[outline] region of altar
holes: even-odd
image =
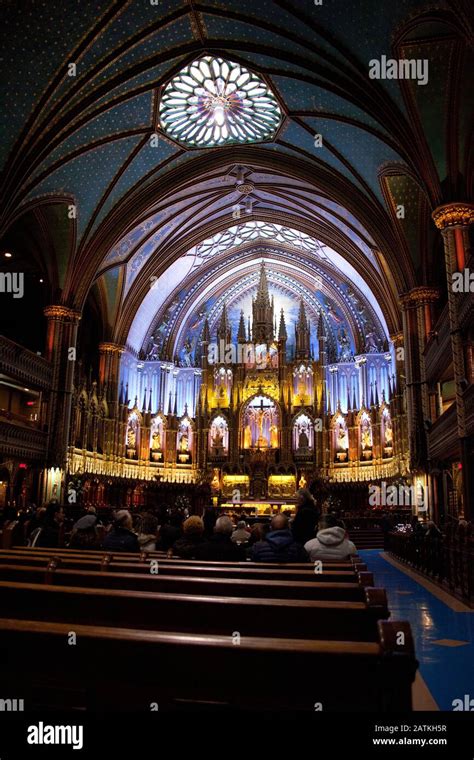
[[[215,504],[216,507],[225,511],[240,513],[245,513],[249,516],[271,516],[285,512],[294,515],[296,511],[296,499],[289,499],[285,500],[277,499],[269,499],[265,500],[254,500],[226,501],[220,504]]]

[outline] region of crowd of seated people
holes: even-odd
[[[126,509],[97,511],[94,507],[89,507],[80,512],[66,510],[56,502],[30,510],[24,533],[25,543],[31,547],[52,548],[63,546],[76,550],[103,549],[113,553],[122,552],[151,552],[158,550],[166,552],[168,557],[205,561],[244,561],[284,563],[314,561],[318,559],[346,559],[357,552],[354,545],[348,539],[344,523],[332,515],[321,515],[314,499],[308,490],[302,489],[297,493],[297,510],[294,518],[282,513],[251,525],[240,515],[229,515],[216,508],[207,508],[202,516],[188,514],[187,510],[163,506],[158,508],[132,512]],[[15,510],[10,510],[12,520],[19,515]],[[3,525],[8,523],[6,510],[3,516]]]

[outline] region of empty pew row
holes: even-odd
[[[107,554],[113,554],[103,549],[94,550],[83,549],[28,547],[15,547],[8,550],[0,550],[3,555],[6,551],[12,556],[18,555],[41,556],[45,554],[50,555],[53,551],[55,555],[63,557],[100,558]],[[203,563],[199,560],[182,559],[177,556],[170,557],[164,552],[155,551],[138,553],[126,552],[117,552],[113,553],[115,557],[128,562],[148,562],[153,559],[166,564],[178,563],[192,566]],[[291,566],[296,569],[307,569],[315,564],[310,562],[285,564],[279,563],[256,563],[248,560],[240,562],[230,561],[206,561],[206,565],[221,567],[258,567],[271,569]],[[366,570],[367,566],[357,557],[353,557],[347,560],[324,560],[321,565],[333,569],[349,569],[356,565],[361,570]]]
[[[197,575],[201,577],[267,580],[277,580],[282,579],[298,581],[325,582],[349,582],[357,580],[365,585],[373,585],[373,574],[359,571],[358,566],[346,565],[341,569],[323,565],[322,572],[315,572],[315,568],[309,563],[303,568],[295,568],[291,565],[281,565],[277,567],[265,568],[256,563],[250,566],[245,563],[234,565],[223,565],[206,563],[192,564],[181,561],[162,562],[158,560],[158,564],[154,566],[154,571],[161,575],[176,575],[193,577]],[[65,568],[89,570],[100,569],[105,572],[123,572],[150,573],[154,559],[143,562],[124,562],[121,555],[102,554],[99,565],[97,560],[82,555],[71,556],[51,551],[39,554],[0,552],[0,574],[2,564],[26,564],[33,565],[54,559]]]
[[[256,636],[363,641],[375,641],[378,621],[389,617],[385,596],[366,588],[364,601],[311,600],[268,598],[238,597],[236,588],[233,596],[215,596],[138,591],[66,586],[0,581],[0,610],[3,618],[24,618],[54,622],[67,622],[71,625],[92,623],[101,626],[123,626],[131,623],[139,629],[222,635],[230,635],[237,630],[243,636]]]
[[[332,711],[406,712],[411,710],[411,687],[417,668],[409,624],[379,621],[373,641],[353,642],[243,636],[238,646],[229,635],[182,633],[103,627],[76,622],[73,629],[77,639],[77,646],[68,646],[72,625],[64,622],[44,622],[32,619],[0,619],[0,651],[2,655],[2,694],[21,694],[25,699],[25,709],[88,710],[97,713],[128,711],[233,711],[251,711],[289,714],[297,712]],[[19,669],[17,657],[5,656],[12,651],[42,653],[28,658],[28,668]],[[400,631],[404,632],[404,644],[400,643]],[[363,684],[363,688],[353,689],[356,684]]]
[[[191,594],[221,596],[258,597],[299,599],[363,601],[366,597],[365,590],[371,584],[365,583],[365,574],[359,574],[351,581],[335,583],[331,582],[297,581],[281,579],[277,580],[264,580],[246,579],[220,578],[178,576],[162,574],[119,572],[108,572],[86,569],[74,563],[63,564],[55,559],[28,564],[21,562],[3,564],[0,558],[0,580],[20,582],[42,583],[90,588],[109,588],[183,594]],[[385,598],[385,593],[381,588],[376,591]]]

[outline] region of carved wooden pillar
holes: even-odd
[[[71,413],[78,324],[81,317],[79,312],[61,305],[50,305],[43,310],[48,321],[46,347],[46,358],[50,360],[52,367],[52,383],[48,409],[48,440],[47,463],[49,467],[58,467],[65,470],[67,463],[69,432],[71,421]]]
[[[467,371],[464,349],[459,317],[459,294],[453,288],[453,273],[464,271],[468,246],[468,229],[470,224],[474,222],[474,204],[464,203],[451,203],[438,207],[432,214],[436,226],[442,233],[444,245],[445,262],[447,281],[448,305],[456,398],[456,413],[463,478],[463,501],[464,515],[468,520],[472,513],[472,503],[474,499],[473,467],[470,452],[471,441],[469,440],[466,427],[466,411],[464,397],[464,393],[466,389]]]

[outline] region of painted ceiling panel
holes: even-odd
[[[402,158],[387,145],[361,128],[351,126],[329,119],[315,119],[305,118],[304,121],[317,133],[323,136],[323,145],[326,135],[328,141],[356,170],[366,181],[370,186],[373,192],[383,201],[378,180],[378,172],[382,164],[386,162],[399,162]]]
[[[419,219],[421,199],[421,191],[419,187],[413,179],[406,175],[398,175],[385,178],[392,200],[394,208],[403,204],[404,217],[397,220],[400,227],[407,241],[415,266],[419,266],[421,253],[420,246],[419,227],[418,223]]]
[[[25,121],[48,83],[67,59],[69,53],[93,24],[98,14],[105,10],[104,3],[96,2],[85,3],[81,0],[68,0],[67,11],[62,3],[53,3],[43,0],[27,3],[14,0],[3,0],[1,11],[3,70],[2,78],[7,107],[3,108],[4,120],[1,131],[2,137],[0,147],[2,159],[6,156]]]
[[[159,140],[157,147],[151,147],[149,139],[114,186],[94,224],[94,228],[124,195],[139,182],[141,178],[155,167],[158,169],[160,164],[178,150],[163,140]]]
[[[154,282],[153,286],[146,295],[137,311],[130,329],[127,341],[128,345],[133,349],[137,351],[140,349],[143,338],[159,307],[176,287],[178,283],[184,280],[191,266],[191,260],[182,258],[173,263],[158,280]]]
[[[417,85],[416,81],[408,80],[407,84],[416,103],[422,120],[424,129],[429,138],[432,153],[439,173],[441,183],[445,178],[447,169],[446,156],[446,140],[447,110],[449,106],[447,100],[447,86],[449,79],[451,66],[450,65],[454,42],[450,40],[428,44],[404,46],[404,53],[406,58],[427,59],[429,63],[428,74],[428,83],[424,85]]]
[[[103,194],[104,189],[113,178],[120,167],[138,142],[138,138],[134,137],[118,140],[91,151],[73,160],[49,176],[33,191],[28,195],[27,200],[49,193],[59,193],[72,194],[76,200],[77,206],[77,220],[78,238],[82,236],[96,206]]]
[[[93,46],[81,59],[81,65],[88,69],[97,64],[102,58],[129,38],[133,34],[145,29],[158,19],[162,18],[170,12],[183,6],[182,0],[159,0],[159,6],[152,6],[150,2],[132,2],[117,15],[114,21],[96,40]]]
[[[116,135],[123,131],[150,126],[152,118],[151,107],[152,98],[151,93],[144,93],[100,115],[73,134],[58,146],[48,157],[47,161],[43,162],[38,173],[58,160],[61,156],[66,155],[78,148],[85,147],[103,137],[110,135]]]
[[[212,0],[206,3],[206,7],[213,7],[221,10],[228,9],[249,19],[255,19],[280,28],[328,52],[332,55],[338,55],[334,50],[333,46],[322,37],[317,35],[311,27],[302,17],[301,11],[317,23],[318,21],[317,10],[309,3],[299,7],[296,2],[294,6],[295,13],[291,13],[275,3],[261,1],[257,3],[253,0],[233,0],[232,2],[219,0]],[[206,22],[209,17],[206,13]],[[344,56],[340,55],[341,61]]]
[[[316,57],[315,53],[310,53],[305,45],[301,45],[291,39],[287,39],[284,34],[287,28],[283,26],[280,34],[276,32],[256,26],[251,22],[247,23],[231,18],[218,17],[204,14],[204,20],[208,34],[214,37],[230,40],[251,42],[257,49],[261,46],[285,51],[291,56],[297,56],[307,59],[309,55]],[[278,66],[280,55],[274,57],[274,65]],[[294,32],[289,27],[288,32]],[[228,55],[231,57],[231,50]],[[272,19],[267,19],[271,23]]]
[[[187,17],[175,21],[164,29],[159,30],[150,35],[142,42],[120,57],[117,61],[110,65],[93,80],[94,87],[120,72],[125,71],[130,67],[145,59],[164,52],[165,49],[175,49],[182,43],[188,41],[192,38],[191,28],[189,18]],[[163,39],[166,38],[166,45],[163,47]]]
[[[290,123],[279,136],[278,141],[282,141],[286,144],[292,144],[305,151],[310,159],[328,164],[357,185],[364,193],[365,190],[351,172],[324,144],[324,134],[328,135],[328,142],[333,145],[333,131],[339,126],[337,122],[331,122],[319,119],[313,120],[307,119],[308,124],[314,131],[307,131],[301,126],[295,123]],[[323,134],[323,143],[322,147],[315,147],[314,140],[314,134]]]
[[[118,266],[117,268],[110,270],[103,275],[104,284],[107,296],[107,309],[109,324],[113,326],[117,307],[118,306],[120,268]]]
[[[301,82],[295,88],[295,82],[293,78],[272,75],[271,79],[278,92],[282,95],[289,110],[296,113],[303,111],[328,111],[337,115],[357,120],[382,132],[386,131],[379,122],[372,118],[364,111],[358,108],[351,102],[325,89],[309,83]]]

